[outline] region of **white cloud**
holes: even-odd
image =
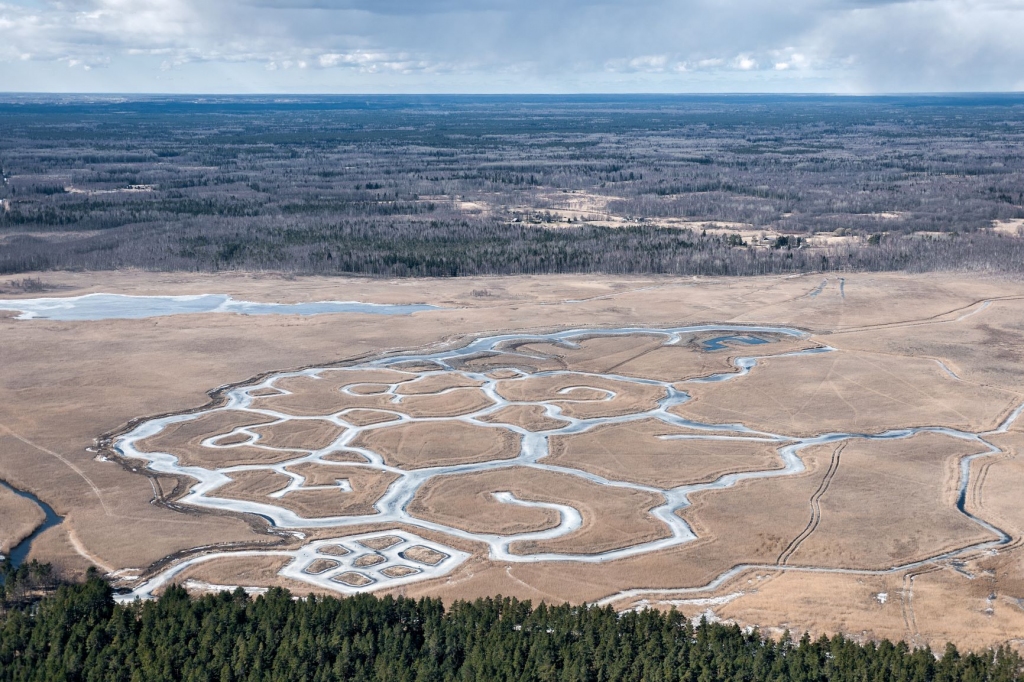
[[[725,60],[721,58],[705,58],[707,59],[702,59],[697,62],[697,67],[703,69],[707,69],[719,67],[725,63]]]
[[[44,80],[48,63],[114,72],[127,89],[150,89],[161,71],[187,73],[193,90],[230,90],[243,80],[247,89],[381,90],[589,90],[645,88],[657,90],[758,89],[821,89],[846,91],[1019,89],[1024,65],[1024,0],[789,0],[785,3],[766,3],[761,0],[58,0],[0,0],[0,61],[5,61],[3,87],[58,88]],[[188,70],[196,64],[221,64],[220,69]],[[99,75],[81,83],[105,83]]]
[[[734,64],[736,68],[743,71],[747,71],[755,69],[758,67],[758,62],[748,55],[739,55],[734,60]]]

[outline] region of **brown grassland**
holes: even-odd
[[[717,334],[693,333],[684,336],[678,344],[664,347],[662,338],[640,334],[628,337],[594,337],[577,342],[578,348],[569,348],[549,343],[526,344],[518,347],[518,351],[552,356],[560,361],[563,368],[577,371],[619,375],[673,382],[733,370],[730,354],[717,354],[701,352],[701,342]],[[764,335],[763,339],[771,342],[757,347],[758,354],[778,354],[808,347],[809,342],[788,337]]]
[[[560,539],[512,543],[512,552],[522,554],[547,552],[596,553],[666,536],[665,528],[653,520],[647,511],[661,502],[660,498],[650,493],[622,488],[610,488],[568,475],[527,467],[512,467],[492,471],[435,478],[423,487],[408,509],[414,516],[475,532],[506,535],[541,530],[557,525],[559,516],[551,510],[499,504],[492,496],[497,492],[511,492],[520,500],[567,504],[581,512],[584,524],[579,531]]]
[[[416,395],[436,393],[455,388],[474,387],[481,386],[480,382],[467,379],[459,375],[442,374],[428,377],[418,381],[406,383],[399,386],[396,392],[400,395]]]
[[[210,447],[201,443],[214,434],[224,433],[240,427],[248,427],[272,422],[274,418],[233,410],[225,410],[202,415],[187,421],[172,424],[156,435],[138,442],[139,452],[164,452],[174,455],[183,466],[206,466],[221,467],[258,462],[271,464],[286,458],[279,453],[242,445],[230,448]],[[222,439],[217,441],[216,445],[230,445],[238,439]]]
[[[298,416],[329,415],[345,409],[361,408],[368,409],[378,408],[387,409],[391,406],[388,397],[380,395],[380,388],[369,394],[363,393],[358,395],[342,394],[339,390],[344,386],[380,386],[413,379],[413,375],[389,371],[345,371],[341,372],[325,372],[318,376],[285,377],[277,381],[276,387],[287,392],[263,396],[254,402],[254,407],[260,407]]]
[[[428,422],[416,422],[382,429],[367,431],[356,438],[351,445],[358,447],[364,447],[381,454],[388,465],[410,469],[488,461],[498,459],[510,459],[519,454],[519,436],[505,429],[475,426],[457,422],[432,423]]]
[[[906,564],[994,537],[955,509],[960,458],[983,451],[978,444],[932,433],[922,433],[905,440],[875,441],[852,441],[840,452],[841,462],[819,501],[820,521],[815,530],[789,558],[792,564],[862,568]],[[835,446],[817,446],[831,451]]]
[[[316,559],[304,569],[308,573],[314,575],[320,574],[332,569],[340,565],[340,562],[332,559]]]
[[[367,539],[359,541],[359,544],[374,550],[380,550],[387,549],[401,542],[402,538],[395,536],[387,535]]]
[[[292,420],[282,423],[256,427],[252,430],[259,435],[258,444],[278,448],[291,449],[318,450],[328,446],[344,433],[344,429],[326,420]]]
[[[515,425],[534,432],[555,429],[565,426],[569,422],[547,416],[543,407],[534,405],[511,405],[481,418],[482,421]]]
[[[779,444],[681,439],[664,439],[659,436],[693,435],[693,432],[651,419],[595,427],[584,433],[551,437],[550,454],[544,462],[584,470],[611,480],[619,480],[665,488],[713,480],[727,473],[778,468],[782,466],[775,451]]]
[[[649,410],[656,406],[657,400],[665,396],[665,391],[660,387],[628,383],[604,378],[571,374],[530,377],[523,379],[509,379],[498,382],[497,393],[509,401],[548,401],[561,408],[562,414],[572,417],[585,418],[620,416]],[[611,399],[606,400],[607,392],[615,394]],[[580,386],[584,380],[587,386]]]
[[[821,275],[739,279],[552,276],[399,281],[262,275],[56,272],[42,276],[65,296],[102,292],[140,295],[222,293],[253,301],[357,300],[378,303],[430,302],[443,308],[405,316],[347,314],[304,317],[207,314],[86,322],[0,320],[0,478],[41,497],[66,519],[34,540],[30,555],[74,577],[93,564],[106,573],[130,569],[143,576],[210,547],[295,549],[304,541],[274,532],[252,515],[203,511],[178,501],[193,481],[149,474],[135,461],[121,461],[96,446],[137,419],[202,408],[213,389],[281,371],[359,361],[409,350],[454,348],[481,334],[577,329],[725,324],[797,327],[809,333],[803,340],[769,335],[771,343],[704,352],[698,333],[664,347],[652,335],[583,339],[577,348],[539,342],[513,347],[521,371],[571,370],[677,382],[730,369],[736,356],[775,355],[820,344],[836,352],[762,360],[745,378],[718,383],[676,384],[693,397],[674,411],[687,419],[802,437],[836,431],[876,434],[891,429],[931,426],[978,432],[995,429],[1024,398],[1024,283],[973,275],[849,274],[843,287],[832,277],[816,296]],[[457,599],[496,594],[557,602],[605,600],[622,609],[644,604],[774,629],[902,638],[921,645],[1018,643],[1024,616],[1024,515],[1018,498],[1024,479],[1024,420],[1005,433],[985,437],[1004,452],[973,461],[964,509],[1009,534],[1010,542],[891,571],[892,567],[990,540],[995,536],[955,509],[960,459],[980,451],[977,444],[933,433],[891,441],[849,441],[838,456],[832,444],[802,450],[805,472],[694,493],[680,513],[698,539],[675,547],[603,563],[492,561],[484,544],[412,527],[405,530],[473,555],[447,575],[404,585],[403,594]],[[353,424],[379,424],[352,443],[382,453],[388,464],[408,468],[509,459],[519,454],[520,438],[507,429],[448,422],[384,425],[393,409],[419,418],[464,415],[492,404],[480,390],[443,376],[412,384],[410,371],[335,372],[278,381],[289,394],[263,390],[253,405],[303,417],[337,414]],[[562,538],[512,546],[520,556],[541,552],[595,553],[663,536],[666,528],[648,513],[662,497],[526,466],[433,479],[412,500],[411,512],[454,526],[499,532],[550,527],[559,520],[548,510],[499,504],[490,494],[510,491],[520,499],[571,505],[583,514],[583,528]],[[779,468],[782,461],[768,443],[657,438],[689,431],[640,421],[553,439],[551,456],[541,462],[655,486],[706,481],[726,473]],[[198,466],[269,465],[291,457],[251,445],[217,449],[201,445],[204,438],[248,426],[265,443],[311,450],[335,440],[341,430],[323,420],[274,425],[253,414],[223,411],[174,425],[139,445]],[[343,463],[290,467],[312,486],[347,480],[353,489],[300,490],[269,499],[290,480],[267,470],[238,474],[215,495],[271,502],[307,517],[367,513],[395,478]],[[626,415],[655,406],[665,391],[609,378],[556,375],[514,378],[507,354],[485,353],[459,364],[477,371],[499,370],[501,396],[549,400],[571,416]],[[214,585],[285,586],[302,595],[319,588],[279,576],[285,557],[236,557],[201,563],[180,578]],[[41,512],[0,492],[0,538],[17,539],[40,523]],[[535,408],[509,408],[489,417],[534,431],[560,427]],[[310,530],[305,540],[397,527],[393,524]],[[379,391],[397,382],[400,402]]]
[[[993,429],[1018,403],[1017,396],[1004,390],[961,382],[948,375],[933,360],[859,351],[825,354],[809,357],[783,357],[769,359],[742,382],[695,385],[692,389],[693,400],[673,410],[688,418],[715,423],[741,422],[757,430],[780,431],[796,435],[830,432],[876,433],[891,429],[930,425],[970,430]]]
[[[285,488],[292,481],[289,476],[270,470],[259,470],[241,471],[230,474],[231,482],[215,490],[214,496],[222,498],[245,500],[283,507],[305,518],[315,518],[373,513],[373,505],[386,491],[388,486],[397,479],[397,475],[354,466],[328,466],[311,464],[294,466],[288,469],[306,478],[304,486],[331,486],[343,479],[348,481],[353,491],[343,494],[340,489],[292,490],[279,499],[268,496]]]
[[[357,426],[362,426],[381,423],[398,420],[400,417],[392,413],[377,410],[359,409],[352,409],[341,412],[340,417],[348,423]]]
[[[0,553],[7,553],[32,533],[34,529],[43,523],[45,515],[42,509],[32,501],[19,496],[12,491],[4,487],[0,487]]]

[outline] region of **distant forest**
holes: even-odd
[[[650,273],[715,275],[857,270],[964,270],[1024,273],[1024,239],[990,231],[992,222],[1024,220],[1024,96],[860,97],[791,96],[395,97],[232,97],[66,98],[4,95],[0,105],[0,274],[61,268],[217,271],[234,269],[392,276],[546,273]],[[734,235],[664,222],[715,221],[782,233],[791,238],[755,246]],[[593,209],[626,219],[615,227],[550,214],[570,203],[575,194],[586,197]],[[858,237],[809,249],[804,238],[823,233]]]
[[[532,605],[504,597],[453,603],[447,611],[440,600],[363,596],[340,599],[309,596],[299,601],[278,587],[252,600],[242,589],[194,599],[182,588],[171,586],[158,601],[115,606],[108,584],[94,577],[83,584],[62,586],[54,595],[31,606],[0,610],[0,682],[328,682],[560,681],[571,682],[716,682],[720,681],[941,682],[1010,682],[1022,679],[1022,660],[1009,648],[962,654],[949,644],[941,655],[886,641],[862,644],[840,637],[768,639],[756,630],[702,621],[696,625],[678,612],[641,611],[617,614],[609,607]]]

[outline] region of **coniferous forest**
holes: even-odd
[[[117,606],[106,583],[94,577],[81,584],[62,586],[51,596],[31,605],[12,606],[0,614],[0,681],[217,681],[221,682],[363,680],[415,681],[452,680],[668,680],[709,681],[720,680],[951,681],[1021,680],[1022,660],[1008,648],[961,655],[951,644],[942,654],[888,642],[861,644],[842,637],[774,640],[736,626],[701,622],[695,625],[678,612],[641,611],[617,614],[610,608],[538,605],[500,597],[452,604],[447,610],[440,600],[361,596],[348,598],[310,597],[297,600],[280,588],[251,599],[242,589],[194,599],[182,588],[172,587],[157,601]]]

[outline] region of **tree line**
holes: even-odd
[[[447,610],[440,600],[365,595],[343,598],[312,596],[297,600],[278,587],[253,600],[242,589],[192,599],[182,587],[172,586],[156,601],[115,605],[109,586],[94,575],[83,584],[66,585],[33,607],[10,609],[0,617],[0,680],[5,682],[118,681],[131,682],[256,681],[317,682],[332,680],[408,682],[481,680],[494,681],[715,681],[720,680],[874,682],[1012,682],[1022,678],[1022,660],[1007,647],[963,654],[949,644],[941,654],[888,641],[859,643],[841,636],[774,639],[736,626],[701,621],[695,624],[675,610],[615,613],[610,607],[538,605],[501,597],[454,603]]]
[[[65,269],[106,270],[124,268],[190,271],[276,271],[300,274],[441,277],[562,273],[740,276],[813,272],[885,271],[953,271],[1024,274],[1024,239],[985,232],[941,236],[901,235],[873,235],[867,240],[826,248],[804,248],[799,238],[779,238],[767,248],[751,246],[734,233],[722,235],[644,225],[616,228],[586,225],[553,229],[523,225],[501,225],[479,220],[429,220],[386,223],[365,219],[310,224],[257,220],[218,223],[192,222],[159,229],[124,227],[72,240],[52,240],[36,235],[17,235],[0,244],[0,274]]]
[[[63,582],[53,568],[52,564],[39,562],[34,560],[15,566],[8,555],[0,564],[0,614],[10,607],[23,607],[38,601],[40,596],[52,592]]]

